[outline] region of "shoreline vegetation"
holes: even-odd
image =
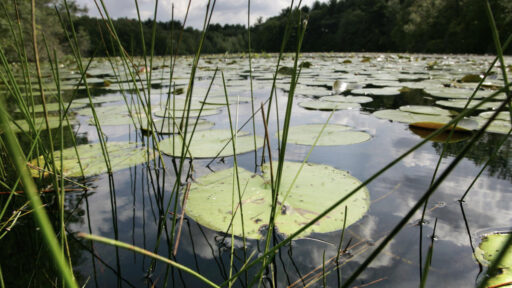
[[[489,30],[483,2],[476,0],[461,0],[449,1],[427,0],[392,1],[384,0],[331,0],[326,2],[315,2],[312,6],[302,6],[299,13],[311,23],[305,33],[301,52],[377,52],[459,54],[494,54],[492,35]],[[118,40],[131,56],[141,56],[152,48],[153,55],[169,55],[171,50],[178,46],[177,55],[191,55],[195,53],[201,38],[201,31],[190,27],[184,27],[180,20],[160,21],[118,18],[109,20],[116,31]],[[115,45],[111,45],[110,34],[102,19],[86,16],[86,10],[69,0],[70,13],[73,20],[82,57],[101,57],[118,54]],[[202,44],[202,54],[235,53],[246,53],[249,45],[247,25],[222,25],[211,22]],[[253,53],[266,53],[279,52],[281,48],[281,38],[286,29],[290,8],[282,10],[279,14],[264,20],[260,17],[256,23],[251,23],[251,49]],[[64,8],[58,1],[44,0],[36,3],[39,23],[37,29],[41,29],[51,49],[55,49],[60,55],[71,55],[71,50],[57,18],[55,11],[63,12]],[[491,0],[490,4],[495,16],[496,26],[501,35],[509,35],[512,31],[512,2],[504,0]],[[9,60],[15,60],[17,57],[7,21],[4,16],[10,17],[13,22],[16,18],[16,9],[9,5],[2,4],[4,12],[0,20],[0,42]],[[28,22],[30,7],[25,1],[19,1],[17,10],[22,23]],[[297,33],[290,33],[290,39],[284,47],[284,52],[294,52]],[[178,38],[172,35],[172,31],[181,31],[181,43],[177,46]],[[25,39],[29,39],[30,29],[23,24]],[[153,32],[155,39],[153,48],[150,41],[141,41],[145,39],[152,39]],[[504,50],[505,55],[512,53],[512,48]],[[292,24],[291,31],[296,30],[296,24]],[[32,58],[29,48],[27,57]],[[43,59],[46,53],[40,53]]]

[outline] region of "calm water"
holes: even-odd
[[[370,287],[415,287],[419,285],[421,265],[425,262],[435,220],[437,224],[432,264],[427,283],[428,287],[473,287],[482,270],[471,253],[485,233],[510,230],[512,194],[512,145],[509,137],[497,156],[478,180],[461,206],[458,201],[504,134],[486,133],[429,200],[422,235],[417,222],[422,215],[419,211],[356,281],[355,286],[376,281]],[[167,230],[171,227],[172,215],[162,215],[170,197],[175,178],[171,156],[163,156],[168,171],[141,165],[115,172],[112,178],[102,175],[87,178],[88,193],[70,191],[67,195],[68,232],[73,264],[78,280],[87,287],[163,287],[167,267],[158,262],[152,274],[146,275],[153,260],[139,254],[76,238],[74,232],[85,232],[117,239],[153,251],[157,244],[159,219],[167,220]],[[340,259],[341,267],[338,272],[330,259],[336,257],[341,231],[324,234],[317,234],[295,241],[281,249],[275,259],[278,287],[317,287],[322,286],[322,264],[325,260],[326,283],[329,288],[338,286],[340,278],[348,277],[409,210],[428,188],[443,147],[442,143],[428,142],[369,185],[371,204],[369,211],[362,219],[347,228],[342,246],[348,251]],[[439,79],[440,85],[467,73],[481,72],[491,58],[461,56],[457,58],[412,55],[412,62],[391,55],[383,55],[383,61],[375,54],[371,63],[362,63],[356,72],[359,56],[341,55],[307,55],[305,59],[313,63],[313,67],[304,71],[304,86],[319,90],[318,95],[295,96],[291,124],[325,123],[331,112],[304,109],[296,104],[301,101],[329,94],[330,83],[341,78],[355,88],[387,86],[375,80],[399,83],[420,83],[425,80]],[[420,141],[421,137],[412,132],[407,124],[376,118],[371,112],[382,109],[395,109],[404,105],[431,105],[437,100],[419,89],[392,96],[372,95],[373,101],[357,109],[335,111],[330,123],[347,125],[370,134],[371,140],[356,145],[315,147],[309,159],[309,163],[321,163],[346,171],[363,181]],[[238,260],[243,258],[242,240],[237,238],[234,244],[223,233],[210,230],[186,217],[175,261],[194,269],[218,284],[229,277],[230,247],[234,245]],[[4,276],[12,288],[21,278],[24,285],[45,286],[43,279],[52,278],[53,272],[32,220],[26,217],[4,240],[1,260]],[[254,97],[257,107],[269,97],[271,81],[263,80],[275,64],[275,59],[256,59]],[[103,126],[108,141],[147,141],[146,137],[131,125]],[[233,166],[233,157],[226,157],[207,166],[211,159],[193,160],[195,178]],[[98,141],[95,127],[88,125],[89,116],[77,116],[80,124],[75,127],[80,143],[93,143]],[[170,269],[167,285],[177,287],[203,287],[202,283],[187,274]],[[308,153],[310,146],[288,144],[286,160],[302,161]],[[441,173],[468,140],[447,145],[447,153],[441,161]],[[283,77],[279,82],[277,96],[281,123],[287,99],[286,86],[287,78]],[[241,68],[248,59],[243,59],[234,68],[226,67],[229,79],[243,82],[247,73]],[[231,105],[232,114],[238,111],[238,127],[251,115],[251,104]],[[214,129],[229,128],[225,106],[220,114],[202,117],[215,123]],[[237,156],[239,165],[250,171],[256,170],[254,151]],[[276,118],[273,113],[268,128],[275,157],[277,155]],[[247,254],[260,255],[265,243],[248,239]],[[168,256],[168,231],[164,231],[158,249],[159,255]],[[196,87],[207,87],[212,72],[202,71]],[[425,63],[434,60],[444,63],[436,71],[425,70]],[[256,135],[265,134],[259,112],[256,118]],[[238,96],[250,96],[247,86],[234,88]],[[52,196],[46,195],[51,212],[57,205]],[[118,91],[97,90],[96,94],[119,95]],[[263,287],[270,287],[271,275],[264,275]],[[164,97],[156,94],[157,85],[152,91],[154,102]],[[97,106],[124,105],[123,102],[108,102]],[[340,65],[342,59],[352,59],[352,64]],[[246,287],[244,275],[236,285]],[[252,132],[252,124],[248,124],[242,131]],[[34,271],[30,278],[24,271]],[[257,152],[259,164],[262,149]],[[258,270],[252,269],[248,275],[253,275]],[[398,81],[399,74],[407,78]],[[236,260],[236,268],[240,268],[240,261]]]

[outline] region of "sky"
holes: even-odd
[[[247,25],[247,12],[248,0],[217,0],[211,23],[230,24],[238,24]],[[272,16],[278,15],[282,9],[289,7],[291,0],[251,0],[251,26],[260,16],[264,20]],[[157,20],[162,21],[169,21],[171,18],[172,4],[174,4],[174,19],[183,22],[189,0],[158,0]],[[111,17],[116,18],[122,17],[133,18],[137,18],[135,3],[133,0],[103,0]],[[186,26],[191,26],[198,29],[202,28],[206,8],[207,0],[192,0]],[[154,8],[156,0],[138,0],[138,3],[142,20],[153,18]],[[93,0],[75,0],[78,5],[87,7],[89,11],[88,14],[92,17],[101,17]],[[311,7],[315,0],[302,0],[302,6],[306,5]],[[294,5],[299,2],[295,0]],[[320,0],[321,3],[327,0]]]

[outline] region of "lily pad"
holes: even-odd
[[[201,101],[199,102],[204,102],[205,104],[212,105],[227,105],[225,96],[210,96],[212,97],[208,97],[205,101]],[[247,103],[251,101],[251,98],[246,96],[228,96],[229,105],[230,104],[243,103]]]
[[[344,145],[355,144],[367,141],[372,138],[370,135],[364,132],[356,131],[347,131],[352,128],[343,125],[329,124],[326,125],[324,130],[316,145],[319,146],[327,146]],[[288,142],[290,143],[302,145],[313,145],[321,130],[324,124],[310,124],[306,125],[302,125],[290,127],[288,138]]]
[[[467,132],[461,131],[455,131],[452,133],[449,131],[445,131],[431,138],[430,141],[444,143],[448,140],[448,143],[456,143],[464,140],[469,139],[472,134]],[[409,129],[415,134],[423,138],[427,138],[430,134],[434,132],[433,130],[429,129],[422,128],[409,125]]]
[[[502,134],[507,134],[512,128],[512,126],[510,120],[495,120],[487,127],[486,131],[489,132],[497,133]],[[488,119],[480,117],[472,117],[470,118],[478,122],[478,129],[480,129],[488,120]]]
[[[21,119],[10,123],[11,129],[16,133],[23,131],[29,131],[30,127],[28,123],[25,119]],[[61,122],[59,117],[57,116],[50,116],[48,118],[48,122],[51,130],[52,129],[57,128],[59,127]],[[44,116],[39,118],[32,119],[34,120],[35,127],[37,130],[42,129],[42,130],[46,130],[46,122]],[[75,124],[76,122],[74,120],[70,119],[70,124]],[[64,126],[67,126],[67,122],[66,120],[62,121],[62,122]],[[16,124],[13,123],[15,122]]]
[[[466,105],[468,101],[463,99],[456,99],[454,100],[440,100],[436,101],[436,104],[439,105],[447,107],[454,108],[463,109]],[[500,102],[495,102],[489,101],[491,102],[486,102],[477,108],[477,110],[497,109],[501,104]],[[478,100],[472,100],[468,106],[468,108],[472,108],[477,105],[480,101]]]
[[[231,139],[231,130],[216,130],[197,131],[193,136],[192,141],[189,147],[189,155],[186,157],[201,158],[211,158],[216,156],[221,157],[233,155],[233,150],[231,144],[224,147]],[[159,144],[161,151],[166,154],[172,156],[180,157],[182,148],[183,138],[179,135],[175,134],[173,137],[162,140]],[[241,154],[254,150],[254,140],[253,136],[245,132],[239,132],[236,141],[236,150],[237,154]],[[256,136],[257,149],[263,146],[263,137]],[[190,139],[190,135],[187,135],[187,139]]]
[[[336,201],[345,196],[362,183],[345,171],[339,170],[327,165],[306,164],[298,177],[286,199],[282,199],[287,193],[302,163],[285,162],[278,202],[283,203],[282,209],[277,212],[275,224],[278,231],[285,235],[289,235],[296,231],[322,212]],[[200,224],[214,230],[232,233],[229,229],[232,218],[231,202],[233,196],[238,204],[237,193],[233,191],[233,169],[225,169],[200,178],[191,187],[187,204],[187,214]],[[271,192],[269,167],[266,163],[262,168],[264,174],[260,177],[242,168],[238,169],[238,177],[241,184],[245,237],[256,239],[261,237],[261,231],[266,228],[271,210]],[[343,229],[345,205],[348,209],[346,226],[353,224],[361,218],[367,211],[370,205],[369,194],[367,188],[361,188],[341,205],[302,233],[299,237],[304,237],[312,233],[325,233]],[[242,227],[239,210],[232,221],[234,235],[242,236]]]
[[[397,110],[386,109],[384,110],[380,110],[373,113],[373,115],[379,118],[406,123],[425,122],[434,122],[445,123],[450,122],[451,118],[447,116],[437,115],[432,115],[420,114],[408,112]]]
[[[123,101],[123,97],[118,95],[109,95],[105,96],[101,96],[93,97],[92,99],[92,103],[101,103],[114,102]],[[85,98],[76,99],[72,102],[74,103],[85,104],[89,104],[89,98],[87,97]]]
[[[337,95],[333,96],[326,96],[321,98],[320,100],[323,101],[327,101],[343,103],[368,103],[373,101],[374,100],[370,97],[364,96],[346,96]]]
[[[475,251],[476,258],[484,265],[489,265],[497,256],[501,251],[502,247],[505,243],[510,235],[510,233],[497,233],[485,236]],[[489,275],[487,285],[491,287],[509,287],[512,285],[502,285],[512,281],[512,252],[509,248],[502,260],[498,265],[498,272],[494,275]]]
[[[312,100],[310,101],[299,102],[298,105],[306,109],[315,110],[319,110],[330,111],[334,110],[353,109],[358,109],[361,107],[359,103],[339,103],[337,102],[325,101]]]
[[[500,111],[495,119],[497,120],[510,121],[511,119],[510,112],[506,111]],[[483,112],[478,115],[481,117],[487,119],[491,118],[491,116],[496,112],[494,111],[486,111],[488,112]]]
[[[152,131],[155,126],[158,134],[170,134],[179,133],[183,128],[179,130],[179,119],[175,122],[171,119],[160,119],[158,120],[154,120],[154,125],[148,129],[148,121],[142,119],[142,125],[140,125],[140,129],[144,131]],[[195,128],[195,132],[196,131],[206,130],[212,128],[215,124],[210,121],[199,119]],[[195,125],[195,119],[190,119],[187,131],[191,132]]]
[[[350,92],[354,94],[357,95],[371,95],[388,96],[399,95],[400,93],[399,89],[397,87],[393,88],[369,88],[355,89]]]
[[[46,105],[46,110],[49,112],[54,112],[59,111],[60,103],[49,103],[47,104]],[[37,104],[39,105],[34,105],[34,112],[38,113],[39,112],[44,112],[43,105],[41,104]],[[82,104],[73,102],[70,107],[70,109],[80,108],[86,105]],[[63,109],[66,109],[69,104],[70,103],[63,103]],[[31,110],[33,108],[29,107],[28,106],[29,111],[33,111]],[[15,110],[17,111],[15,112],[20,112],[19,108]]]
[[[147,148],[138,143],[118,142],[108,142],[107,149],[111,165],[113,171],[116,171],[146,162],[151,158],[153,153],[147,153]],[[85,176],[89,176],[101,174],[107,172],[107,169],[100,144],[97,143],[93,144],[87,144],[76,146],[78,152]],[[75,148],[71,147],[63,150],[63,175],[67,177],[77,177],[82,176],[76,155]],[[31,160],[30,165],[35,166],[44,167],[45,161],[41,155],[38,159]],[[54,156],[58,167],[60,167],[60,151],[55,151]],[[39,177],[40,173],[39,169],[32,169],[32,173],[33,177]],[[44,173],[45,177],[48,174]]]
[[[451,112],[445,109],[438,107],[432,106],[412,105],[408,105],[399,107],[400,112],[401,111],[415,113],[419,114],[436,115],[450,116]]]
[[[221,112],[220,110],[214,109],[203,109],[200,114],[199,111],[201,110],[190,110],[189,117],[208,116],[215,115]],[[168,109],[167,111],[165,110],[159,110],[154,112],[154,115],[159,117],[168,118],[172,118],[173,112],[173,111]],[[174,113],[174,118],[185,118],[187,112],[182,110],[175,110]]]

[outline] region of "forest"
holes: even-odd
[[[478,0],[331,0],[326,3],[317,1],[311,7],[305,6],[295,10],[308,22],[303,45],[303,52],[400,52],[423,53],[469,53],[480,54],[493,53],[493,42],[483,2]],[[103,19],[92,18],[86,15],[86,11],[71,1],[70,5],[79,39],[82,56],[96,56],[117,55]],[[184,27],[179,20],[156,22],[154,55],[168,55],[178,47],[178,54],[186,55],[194,53],[202,31],[189,27]],[[248,32],[245,25],[230,25],[210,24],[203,47],[203,53],[239,53],[248,51]],[[259,18],[256,23],[251,24],[252,52],[279,52],[282,38],[288,19],[288,9],[283,9],[279,15],[265,19]],[[118,36],[128,53],[132,55],[141,55],[150,49],[153,27],[152,19],[143,20],[141,25],[138,19],[119,18],[113,20]],[[60,54],[69,54],[66,37],[60,25],[58,16],[64,8],[60,1],[52,0],[37,1],[39,18],[44,25],[43,33],[50,46]],[[512,33],[512,1],[504,0],[491,0],[491,4],[502,41]],[[9,58],[13,59],[16,55],[9,31],[8,21],[2,17],[0,21],[0,44]],[[3,8],[5,15],[14,20],[17,12],[21,19],[30,17],[29,4],[20,1],[16,12],[12,5]],[[295,43],[294,39],[295,29],[290,29],[291,37],[289,43]],[[25,38],[30,39],[30,30],[27,26]],[[510,48],[504,53],[511,54]],[[284,49],[291,51],[291,46]],[[141,43],[145,43],[145,50]]]

